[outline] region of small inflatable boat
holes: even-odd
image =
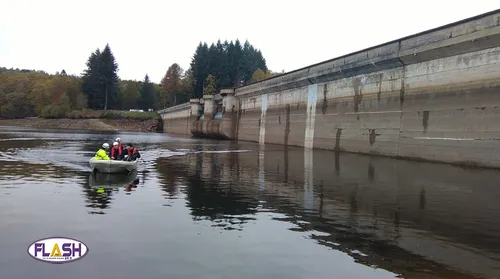
[[[92,171],[97,171],[101,173],[125,173],[130,172],[136,169],[137,167],[138,160],[133,161],[111,160],[96,160],[95,158],[91,158],[89,161]]]

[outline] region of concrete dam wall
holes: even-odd
[[[221,90],[218,101],[211,95],[187,104],[161,111],[165,124],[164,131],[168,133],[204,137],[213,137],[361,153],[495,167],[500,167],[500,122],[500,9],[489,13],[404,38],[238,88]]]

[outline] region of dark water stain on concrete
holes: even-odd
[[[237,114],[236,126],[233,126],[235,131],[234,133],[235,135],[235,139],[237,140],[239,136],[240,124],[242,112],[244,112],[244,110],[238,109]],[[242,107],[242,103],[240,99],[238,108],[240,108]]]
[[[290,106],[288,103],[286,106],[286,119],[285,126],[284,141],[284,145],[287,146],[288,146],[289,137],[290,129]]]
[[[406,72],[403,68],[403,75],[401,79],[400,99],[400,109],[402,110],[404,104],[405,98],[405,76]],[[403,113],[402,111],[401,114]]]
[[[373,182],[374,181],[375,173],[375,169],[373,164],[371,163],[373,162],[369,162],[368,169],[368,178],[370,182]]]
[[[285,175],[284,182],[287,183],[288,183],[288,179],[289,161],[289,156],[288,145],[285,145],[284,150],[284,177]]]
[[[377,84],[378,88],[377,99],[379,102],[381,98],[382,86],[383,73],[381,73],[380,72],[379,77]]]
[[[361,84],[360,78],[355,78],[353,82],[354,95],[353,98],[354,106],[354,110],[355,112],[359,112],[359,106],[363,98]],[[359,118],[358,119],[359,121]]]
[[[231,132],[230,136],[234,139],[237,139],[237,128],[238,124],[237,123],[239,119],[238,114],[239,116],[239,112],[237,111],[236,110],[234,104],[231,113]],[[188,126],[189,128],[189,125]]]
[[[335,170],[337,175],[340,175],[340,151],[334,151],[335,161]]]
[[[373,145],[375,143],[376,139],[376,137],[380,135],[376,133],[376,129],[369,129],[369,139],[370,145]]]
[[[423,111],[423,120],[424,134],[427,130],[429,118],[429,111]]]
[[[322,113],[325,114],[326,114],[328,105],[327,98],[327,92],[328,90],[327,85],[326,83],[323,87],[323,98]]]
[[[336,151],[340,151],[340,139],[342,132],[342,128],[338,128],[336,134],[336,138],[334,150]]]

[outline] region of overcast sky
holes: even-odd
[[[269,68],[274,71],[289,71],[412,34],[500,8],[500,2],[487,0],[467,1],[430,0],[410,1],[340,1],[326,0],[288,1],[256,0],[248,1],[226,0],[133,1],[105,0],[66,1],[58,0],[0,0],[0,66],[44,70],[51,73],[65,69],[68,74],[80,74],[84,70],[86,61],[91,52],[109,43],[119,66],[119,78],[142,80],[147,73],[153,82],[159,82],[171,63],[178,63],[185,71],[189,66],[190,60],[199,42],[203,41],[209,44],[218,40],[247,40],[262,51]]]

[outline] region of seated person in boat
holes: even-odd
[[[123,158],[123,150],[119,147],[119,143],[118,142],[114,142],[113,144],[113,148],[111,150],[110,155],[112,160],[122,160]]]
[[[124,160],[129,161],[134,161],[142,156],[140,154],[137,150],[133,145],[129,143],[126,148],[127,152],[127,153]]]
[[[118,144],[118,147],[122,153],[122,154],[126,153],[125,149],[122,144],[121,141],[121,139],[120,138],[116,138],[115,140]]]
[[[102,148],[97,151],[94,157],[96,161],[97,160],[110,160],[109,156],[107,155],[106,150],[109,150],[109,145],[108,143],[104,143],[102,146]]]

